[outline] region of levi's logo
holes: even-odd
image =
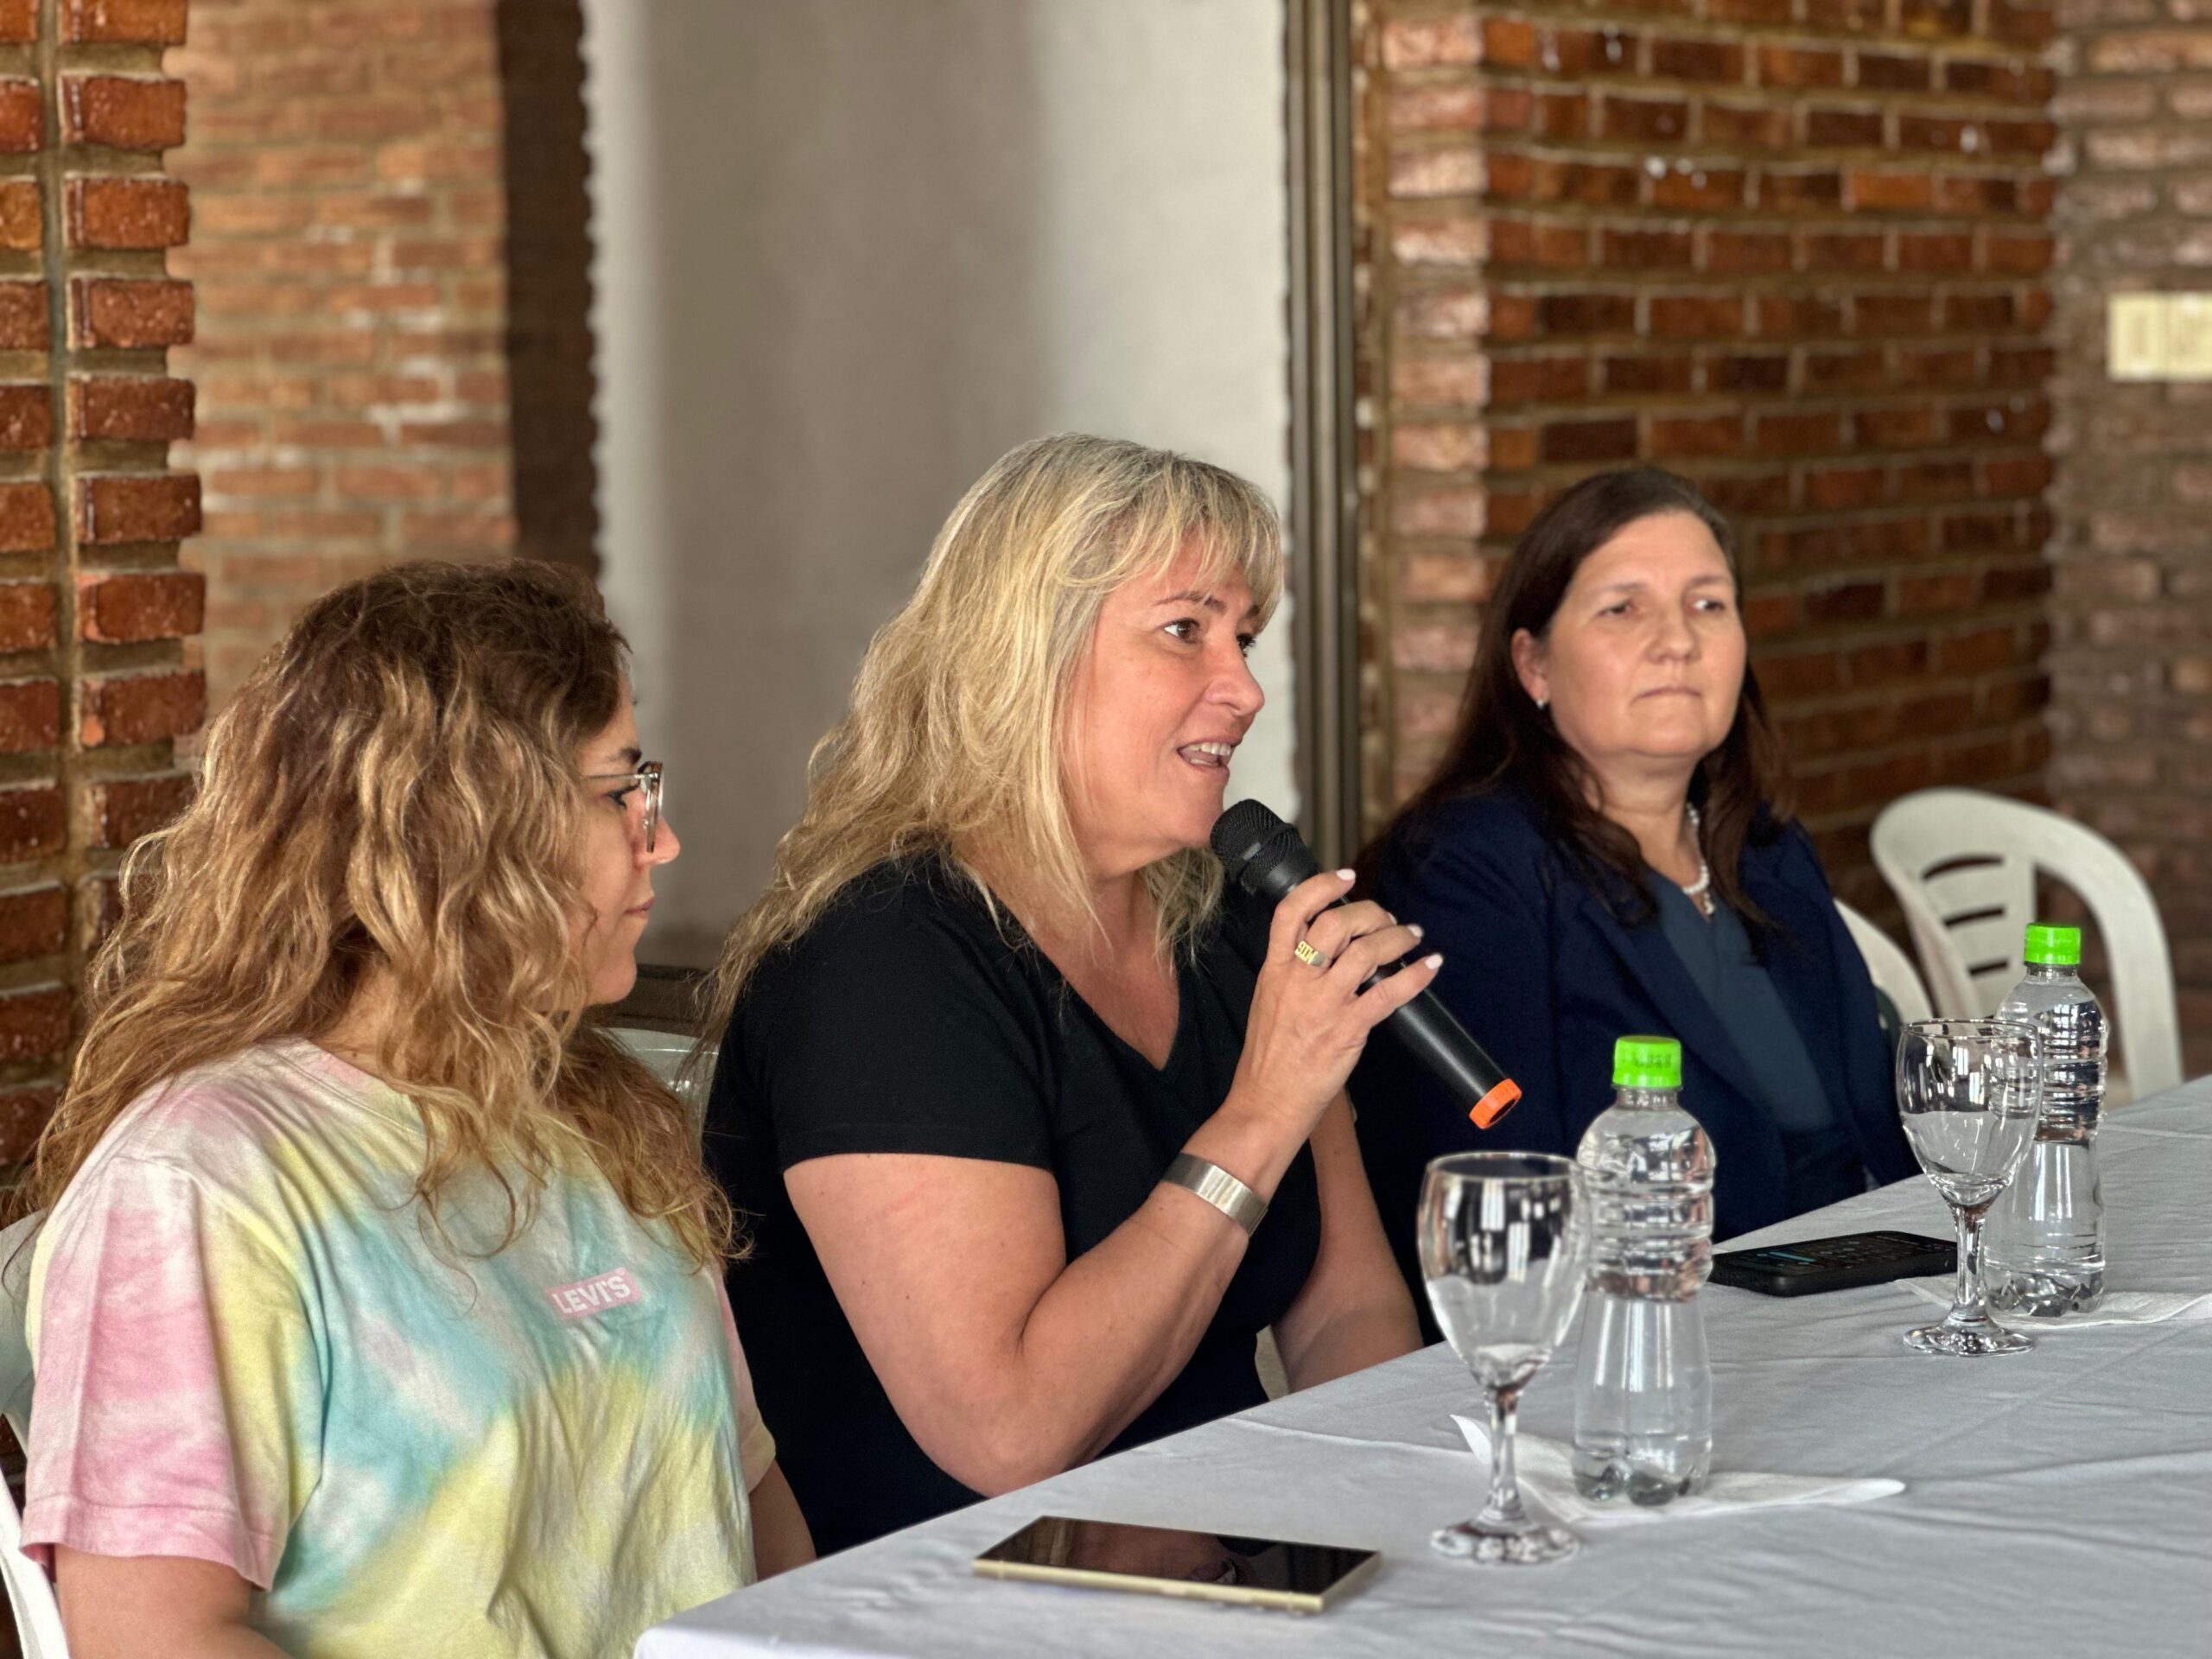
[[[641,1298],[641,1290],[627,1268],[618,1268],[596,1276],[547,1290],[546,1294],[558,1314],[568,1320],[586,1318],[616,1306],[637,1303]]]

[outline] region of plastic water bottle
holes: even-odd
[[[1991,1305],[1997,1310],[2047,1319],[2094,1309],[2103,1299],[2105,1266],[2101,1201],[2094,1147],[2106,1079],[2108,1030],[2102,1009],[2079,976],[2080,930],[2037,924],[2026,928],[2024,976],[1998,1009],[1999,1018],[2034,1023],[2041,1035],[2044,1096],[2030,1156],[1989,1213],[1985,1233],[1985,1271]]]
[[[1615,1046],[1615,1103],[1592,1123],[1577,1148],[1591,1230],[1591,1266],[1577,1375],[1573,1466],[1577,1489],[1586,1497],[1656,1505],[1699,1490],[1706,1481],[1712,1453],[1711,1373],[1697,1291],[1709,1274],[1714,1155],[1707,1133],[1680,1104],[1681,1047],[1670,1038],[1624,1037]]]

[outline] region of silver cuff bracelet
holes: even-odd
[[[1187,1153],[1180,1153],[1172,1160],[1161,1178],[1162,1181],[1187,1189],[1228,1217],[1250,1236],[1268,1211],[1268,1203],[1241,1180],[1217,1165]]]

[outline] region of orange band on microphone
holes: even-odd
[[[1509,1078],[1502,1081],[1484,1095],[1470,1110],[1470,1118],[1478,1128],[1488,1129],[1507,1113],[1520,1098],[1522,1092],[1517,1084]]]

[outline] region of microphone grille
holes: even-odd
[[[1265,893],[1261,878],[1287,860],[1294,865],[1312,863],[1296,829],[1259,800],[1249,799],[1232,804],[1217,819],[1211,833],[1210,842],[1230,879],[1248,892]]]

